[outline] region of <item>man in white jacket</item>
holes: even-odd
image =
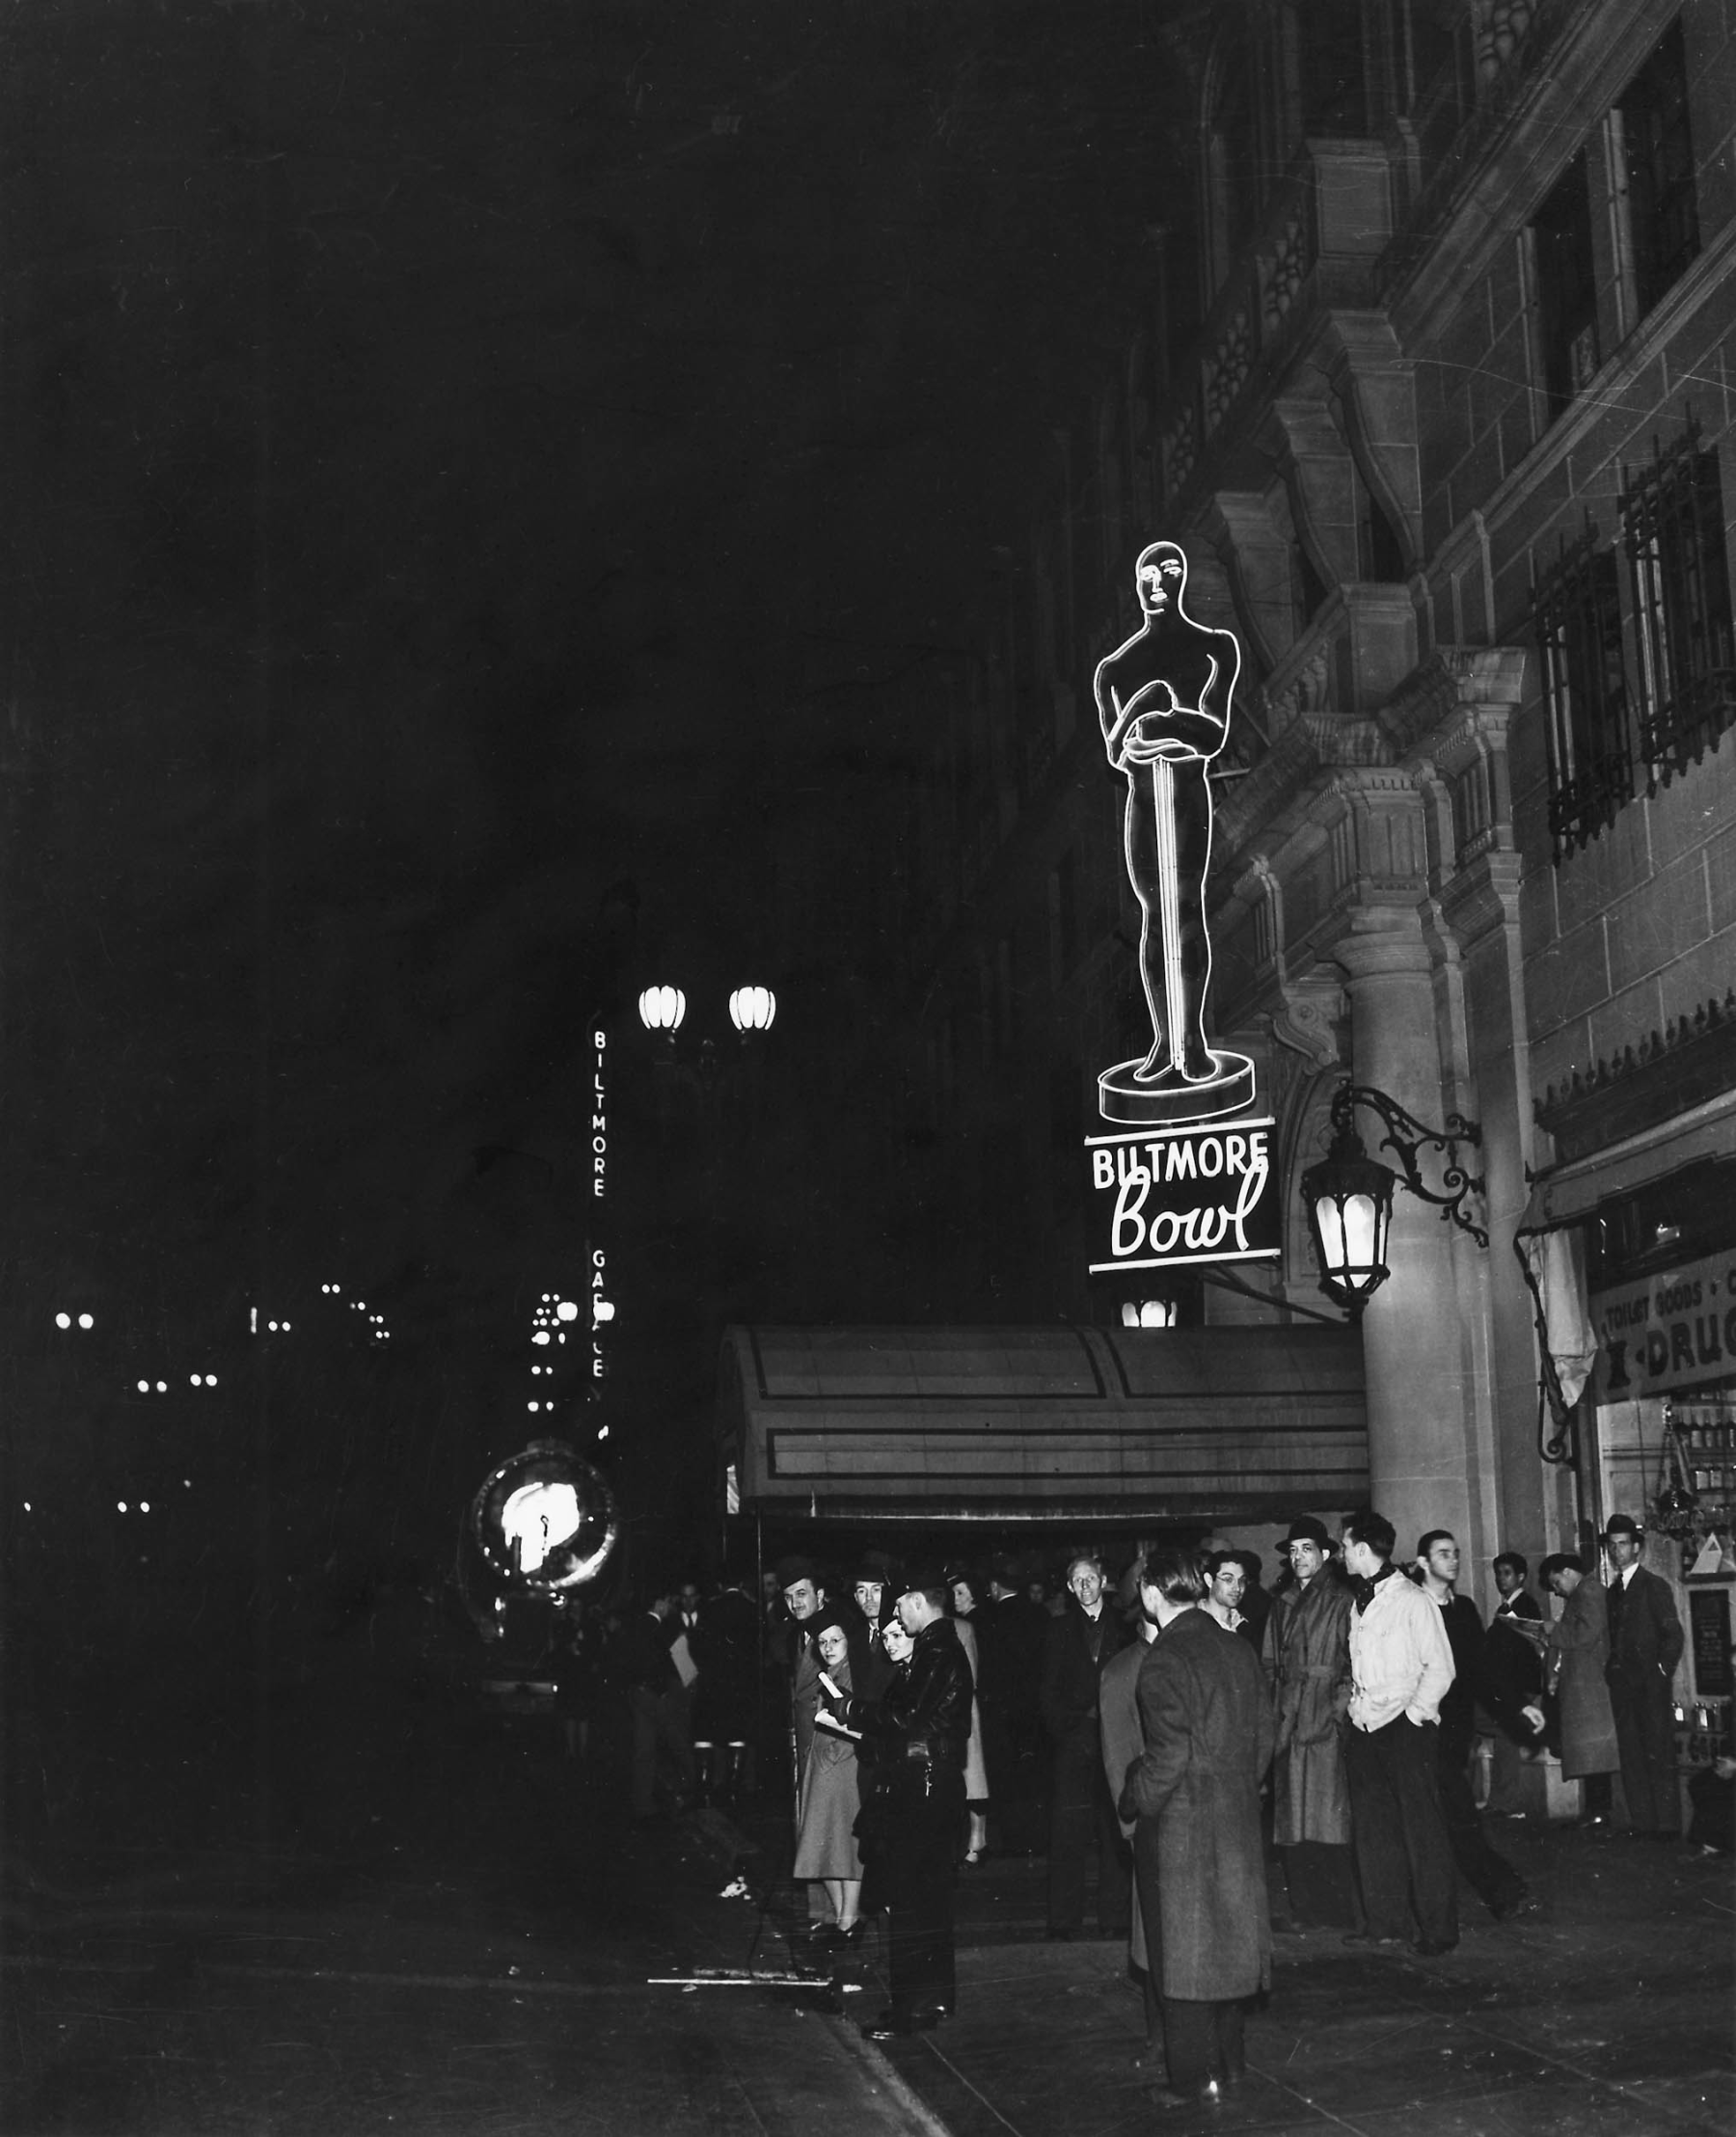
[[[1406,1940],[1413,1915],[1418,1934],[1413,1947],[1424,1957],[1451,1951],[1458,1941],[1455,1867],[1438,1793],[1437,1749],[1440,1700],[1455,1677],[1452,1656],[1438,1608],[1392,1564],[1395,1528],[1373,1509],[1362,1509],[1343,1524],[1343,1562],[1355,1592],[1348,1642],[1353,1688],[1345,1723],[1345,1753],[1354,1846],[1368,1926],[1344,1939],[1351,1943],[1390,1944]]]

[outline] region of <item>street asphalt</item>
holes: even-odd
[[[625,1817],[618,1745],[601,1740],[589,1770],[562,1761],[552,1736],[529,1728],[451,1742],[426,1737],[413,1785],[303,1787],[294,1828],[137,1834],[121,1815],[94,1830],[90,1801],[8,1841],[0,1897],[0,2124],[11,2136],[266,2137],[568,2137],[574,2133],[1008,2137],[1199,2130],[1551,2137],[1619,2127],[1629,2137],[1736,2129],[1731,2024],[1736,1903],[1730,1865],[1673,1847],[1505,1821],[1498,1835],[1541,1902],[1535,1916],[1500,1926],[1466,1893],[1460,1948],[1440,1959],[1352,1951],[1324,1932],[1278,1938],[1272,1992],[1248,2024],[1249,2080],[1222,2108],[1163,2109],[1144,2069],[1142,2003],[1122,1943],[1044,1940],[1042,1858],[996,1854],[960,1873],[960,2010],[939,2031],[879,2047],[856,2030],[884,2001],[879,1931],[840,1979],[800,1960],[802,1899],[788,1883],[787,1812],[763,1800],[638,1828]]]

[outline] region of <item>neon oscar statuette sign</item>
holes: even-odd
[[[1188,562],[1179,544],[1158,540],[1143,550],[1134,567],[1141,626],[1097,666],[1094,693],[1109,763],[1126,778],[1124,847],[1127,874],[1141,910],[1140,974],[1153,1035],[1148,1052],[1105,1068],[1097,1079],[1103,1121],[1128,1132],[1087,1138],[1095,1207],[1109,1218],[1108,1256],[1090,1264],[1093,1271],[1278,1257],[1280,1221],[1271,1186],[1270,1118],[1239,1119],[1255,1102],[1255,1071],[1248,1056],[1212,1044],[1206,1026],[1212,960],[1205,908],[1214,816],[1208,772],[1226,743],[1241,655],[1234,634],[1196,622],[1183,606]]]

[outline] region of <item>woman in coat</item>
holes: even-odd
[[[854,1829],[861,1807],[855,1744],[846,1735],[816,1724],[802,1775],[798,1817],[798,1839],[792,1876],[799,1881],[823,1881],[835,1910],[835,1934],[853,1943],[860,1937],[859,1917],[863,1866]],[[821,1666],[847,1697],[865,1676],[865,1649],[840,1610],[827,1606],[819,1614],[815,1637]]]
[[[1543,1642],[1545,1686],[1555,1693],[1558,1704],[1562,1779],[1582,1779],[1583,1824],[1593,1827],[1606,1826],[1612,1810],[1610,1774],[1619,1770],[1619,1753],[1605,1672],[1610,1651],[1605,1594],[1600,1582],[1587,1577],[1584,1561],[1572,1554],[1554,1554],[1544,1560],[1539,1572],[1546,1586],[1564,1604],[1561,1615],[1548,1625],[1514,1620],[1515,1628]]]
[[[1245,2072],[1242,2002],[1270,1985],[1271,1942],[1260,1813],[1260,1787],[1272,1753],[1275,1727],[1261,1671],[1250,1647],[1198,1607],[1206,1591],[1194,1555],[1165,1547],[1149,1554],[1139,1573],[1142,1610],[1159,1627],[1141,1666],[1137,1696],[1146,1749],[1128,1773],[1123,1800],[1139,1817],[1141,1840],[1155,1824],[1157,1886],[1154,1908],[1144,1914],[1148,1952],[1161,1983],[1166,2056],[1172,2092],[1182,2100],[1216,2099]]]

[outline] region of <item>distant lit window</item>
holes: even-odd
[[[1619,609],[1618,567],[1614,550],[1600,546],[1590,527],[1535,587],[1533,617],[1540,656],[1548,723],[1551,830],[1557,857],[1579,848],[1611,823],[1635,793],[1635,767],[1639,755],[1637,722],[1626,677]]]
[[[1628,473],[1621,497],[1622,534],[1628,558],[1639,654],[1642,752],[1654,785],[1700,758],[1736,720],[1736,660],[1721,484],[1716,453],[1700,449],[1698,427],[1691,423],[1676,443],[1637,474]]]
[[[1538,210],[1533,228],[1536,265],[1538,350],[1550,421],[1562,413],[1589,381],[1599,365],[1595,285],[1586,154],[1579,152]]]
[[[1680,22],[1673,24],[1619,102],[1628,181],[1628,210],[1638,309],[1642,317],[1676,281],[1700,249],[1686,68]]]

